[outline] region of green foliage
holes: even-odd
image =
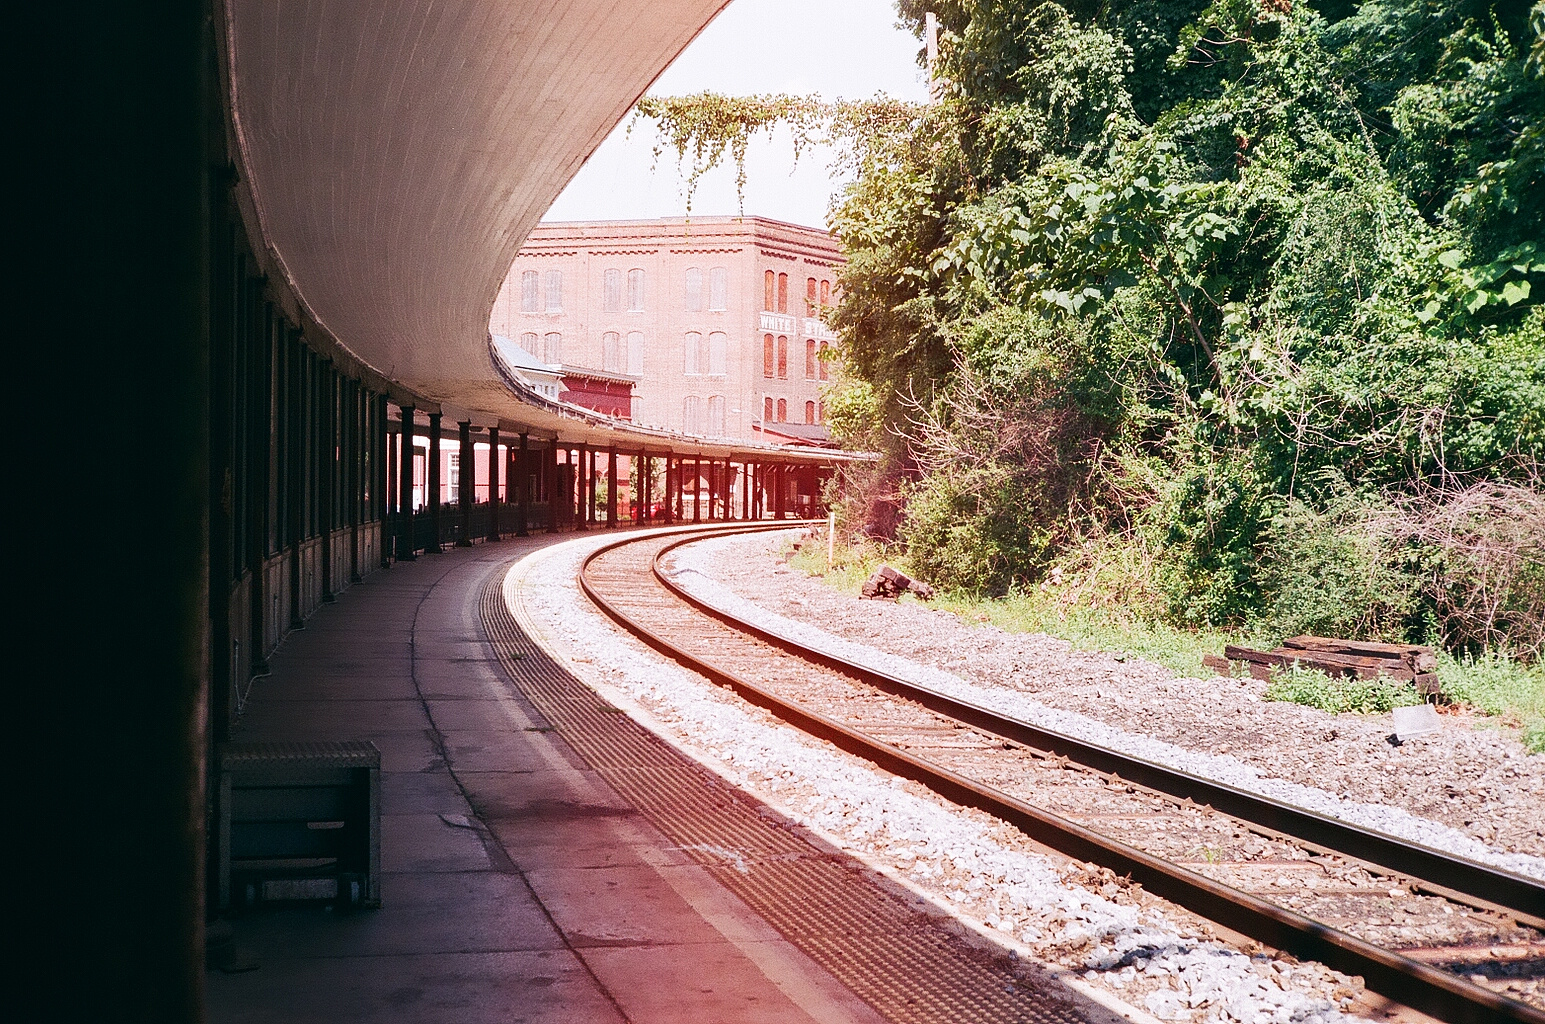
[[[1275,640],[1302,634],[1355,637],[1399,642],[1408,634],[1410,622],[1417,611],[1421,579],[1398,561],[1387,536],[1381,536],[1376,522],[1383,505],[1364,496],[1344,493],[1333,496],[1321,508],[1290,498],[1265,527],[1262,542],[1261,607],[1257,629]]]
[[[1350,712],[1368,714],[1389,712],[1396,707],[1419,704],[1423,700],[1411,684],[1382,677],[1371,679],[1332,677],[1318,671],[1301,668],[1296,663],[1274,674],[1267,687],[1266,696],[1268,700],[1298,703],[1335,714]]]
[[[832,221],[848,255],[834,321],[852,390],[839,429],[881,453],[865,506],[895,514],[919,575],[978,595],[1034,592],[1091,540],[1143,553],[1156,614],[1185,629],[1241,624],[1268,633],[1307,629],[1508,649],[1534,659],[1545,645],[1529,618],[1545,599],[1520,494],[1539,494],[1545,435],[1545,6],[1474,0],[1132,0],[899,0],[902,21],[919,29],[928,10],[942,23],[935,103],[825,104],[810,98],[690,98],[642,105],[694,168],[744,153],[743,139],[781,119],[801,138],[837,141],[857,179],[833,204]]]

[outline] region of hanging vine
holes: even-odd
[[[629,131],[641,120],[653,121],[660,136],[652,152],[656,162],[667,149],[674,150],[679,165],[686,165],[686,212],[690,215],[693,196],[702,177],[730,160],[736,168],[737,202],[744,213],[745,160],[751,139],[759,132],[772,133],[780,124],[790,130],[794,148],[794,166],[808,149],[830,146],[837,150],[833,168],[860,168],[891,140],[909,134],[925,107],[879,95],[866,101],[825,101],[819,97],[770,94],[734,97],[706,91],[686,96],[642,98],[637,105]]]

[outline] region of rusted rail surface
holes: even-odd
[[[666,577],[659,563],[671,550],[706,536],[694,534],[623,540],[593,551],[581,568],[580,583],[588,597],[609,616],[652,647],[806,731],[965,806],[981,809],[1013,824],[1038,841],[1076,858],[1101,864],[1192,911],[1267,944],[1363,978],[1369,988],[1439,1018],[1455,1022],[1513,1020],[1545,1023],[1545,1013],[1445,971],[1368,941],[1086,826],[905,748],[909,745],[837,719],[760,681],[777,676],[766,662],[789,658],[828,671],[832,686],[859,684],[889,694],[895,706],[914,705],[968,729],[1031,748],[1177,800],[1195,801],[1272,832],[1303,837],[1310,846],[1338,850],[1338,843],[1377,850],[1379,857],[1357,857],[1384,871],[1413,878],[1421,889],[1472,905],[1496,905],[1502,901],[1456,889],[1452,862],[1486,871],[1493,870],[1156,765],[1020,723],[790,641],[697,601]],[[1532,890],[1510,881],[1501,891],[1517,918],[1538,920],[1542,886],[1522,878]],[[621,560],[616,553],[637,544],[639,553]],[[1463,874],[1467,888],[1486,875]]]

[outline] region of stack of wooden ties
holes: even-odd
[[[1231,675],[1236,663],[1243,663],[1254,678],[1269,680],[1273,672],[1296,663],[1303,668],[1320,670],[1332,676],[1385,677],[1414,683],[1423,695],[1438,693],[1435,650],[1430,646],[1363,642],[1304,635],[1291,638],[1274,650],[1264,651],[1233,645],[1225,647],[1225,657],[1203,656],[1204,666]]]

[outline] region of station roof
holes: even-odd
[[[388,5],[331,3],[326,0],[225,0],[218,8],[241,210],[274,298],[316,343],[380,381],[394,399],[459,419],[603,445],[637,446],[639,429],[606,417],[580,416],[511,385],[494,360],[488,326],[494,299],[522,241],[569,180],[656,77],[728,0],[528,0],[402,0]],[[726,446],[691,438],[705,454]]]

